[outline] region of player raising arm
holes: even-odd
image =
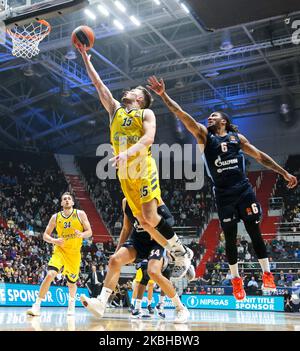
[[[297,184],[297,178],[289,173],[279,165],[269,156],[252,145],[242,134],[238,133],[237,127],[231,124],[229,116],[220,110],[209,114],[207,127],[197,122],[174,101],[170,98],[166,92],[164,81],[153,76],[148,79],[148,88],[160,96],[170,111],[183,122],[185,126],[194,136],[199,144],[203,145],[207,171],[213,183],[219,218],[225,235],[226,253],[231,273],[234,297],[239,300],[243,300],[246,296],[243,287],[243,283],[238,271],[236,239],[237,235],[237,223],[242,219],[249,235],[263,272],[263,289],[274,291],[276,287],[269,265],[265,244],[262,237],[259,225],[261,217],[261,207],[257,201],[256,196],[246,175],[244,153],[252,157],[266,167],[282,175],[287,182],[288,188],[294,188]]]
[[[156,210],[162,202],[161,191],[159,183],[159,176],[156,164],[151,152],[151,146],[154,141],[156,130],[156,118],[154,113],[150,108],[152,101],[152,97],[149,91],[141,86],[125,91],[121,99],[121,104],[115,100],[107,87],[106,87],[91,63],[90,57],[83,47],[80,51],[87,69],[88,73],[98,92],[101,102],[110,115],[110,138],[115,156],[111,160],[114,165],[118,167],[118,176],[123,193],[127,200],[129,206],[142,227],[162,246],[171,252],[175,262],[175,267],[174,271],[177,271],[178,278],[184,276],[191,264],[191,260],[193,256],[193,252],[182,244],[173,229]]]

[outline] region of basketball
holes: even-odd
[[[71,40],[72,38],[72,44],[77,48],[81,46],[86,45],[86,49],[88,50],[92,48],[94,44],[95,36],[93,31],[90,27],[86,26],[78,26],[72,33]]]

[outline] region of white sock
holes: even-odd
[[[152,298],[150,301],[149,299],[147,300],[148,302],[147,306],[151,305],[152,301]]]
[[[183,304],[182,304],[180,299],[177,293],[176,294],[172,299],[171,297],[171,299],[176,309],[180,309],[180,310],[184,308]]]
[[[267,258],[263,258],[265,259],[258,259],[258,260],[263,271],[264,272],[270,272],[270,270],[269,259]]]
[[[97,296],[97,300],[98,299],[104,303],[106,305],[111,294],[112,294],[112,290],[108,288],[104,287],[103,287],[101,292],[100,295]]]
[[[142,301],[143,300],[137,299],[135,301],[135,309],[140,310],[141,309]]]
[[[36,300],[35,304],[40,306],[42,301],[42,300],[39,296]]]
[[[237,263],[233,265],[229,265],[230,270],[232,277],[233,278],[240,277],[238,270],[238,263]]]
[[[69,302],[74,302],[75,300],[75,298],[73,298],[70,296],[69,298]]]
[[[165,296],[164,295],[160,295],[159,299],[159,303],[162,304],[164,304]]]
[[[169,246],[170,244],[171,250],[172,251],[179,251],[184,253],[186,251],[177,235],[175,233],[174,236],[170,239],[168,241]]]
[[[135,303],[135,299],[133,298],[131,298],[131,305],[135,306],[134,305]]]
[[[161,294],[159,298],[160,308],[163,309],[164,308],[165,300],[165,296],[163,295],[162,297]]]

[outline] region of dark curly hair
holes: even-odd
[[[226,127],[225,127],[227,132],[234,132],[238,133],[239,131],[237,126],[231,123],[231,119],[229,115],[226,113],[222,111],[215,111],[215,113],[219,113],[221,115],[222,119],[225,119],[226,121]]]

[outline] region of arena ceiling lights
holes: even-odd
[[[141,26],[141,21],[135,16],[129,13],[128,7],[126,5],[126,0],[107,0],[99,2],[97,1],[90,1],[91,5],[89,9],[85,9],[86,16],[94,21],[97,19],[97,13],[103,17],[112,18],[112,24],[120,30],[124,30],[125,28],[124,24],[120,20],[111,8],[112,4],[120,14],[120,15],[125,16],[137,27]],[[190,13],[188,6],[182,1],[175,0],[181,6],[184,11],[188,14]],[[155,5],[160,6],[162,2],[159,0],[151,0]],[[93,11],[92,6],[96,5],[97,11]]]

